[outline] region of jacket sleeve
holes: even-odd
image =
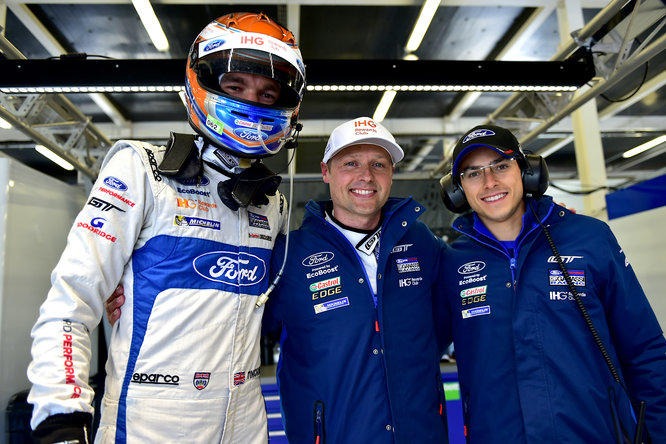
[[[653,442],[666,442],[666,339],[646,296],[629,262],[610,229],[606,226],[607,242],[599,245],[606,245],[607,251],[603,252],[609,260],[608,264],[606,288],[601,289],[610,330],[626,383],[631,396],[635,401],[646,401],[646,424]]]
[[[279,337],[282,321],[282,317],[280,313],[281,307],[281,302],[280,297],[284,283],[282,278],[278,282],[270,295],[265,308],[262,320],[262,335],[270,335],[274,337]],[[271,283],[280,271],[284,260],[286,235],[280,235],[276,241],[271,256],[270,273]],[[285,266],[285,273],[287,273],[288,266]]]
[[[32,330],[32,360],[26,372],[32,385],[28,400],[34,405],[31,425],[33,429],[53,415],[93,413],[91,404],[94,394],[89,384],[91,351],[90,334],[99,323],[104,310],[103,303],[119,283],[153,203],[153,196],[141,158],[133,149],[119,149],[115,146],[113,157],[107,160],[83,208],[77,216],[68,235],[65,249],[51,276],[52,287],[40,309],[39,317]]]
[[[448,264],[447,255],[451,252],[449,247],[443,240],[438,239],[435,257],[436,263],[436,277],[433,281],[432,295],[433,299],[433,312],[435,329],[440,355],[440,357],[446,352],[453,339],[453,326],[451,321],[452,317],[451,307],[447,299],[447,288],[452,287],[447,280],[445,268]]]

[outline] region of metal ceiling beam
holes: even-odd
[[[612,122],[613,117],[625,109],[641,101],[648,95],[653,93],[666,85],[666,72],[662,72],[645,83],[639,92],[627,100],[620,102],[615,102],[599,111],[600,122],[603,128],[603,122]],[[638,127],[644,131],[649,131],[663,128],[664,121],[665,117],[658,117],[649,121],[643,120],[632,125],[628,125],[627,120],[633,117],[621,117],[613,120],[618,123],[611,123],[611,127],[618,128]],[[565,146],[573,140],[573,136],[571,135],[564,138],[557,138],[539,150],[537,154],[546,157],[556,152]]]
[[[555,2],[547,6],[535,8],[530,16],[500,52],[494,60],[509,60],[513,58],[512,51],[517,51],[526,41],[530,39],[533,35],[544,22],[553,12],[555,8]],[[444,116],[444,120],[455,120],[464,114],[480,96],[480,92],[464,93],[455,106],[448,115]]]
[[[42,95],[6,95],[0,92],[0,116],[10,123],[13,127],[65,159],[80,171],[92,179],[96,177],[98,167],[101,160],[100,155],[110,147],[111,143],[91,122],[89,118],[85,116],[62,94]],[[8,41],[4,36],[0,36],[0,49],[5,57],[11,57],[25,60],[25,56]]]
[[[527,131],[526,135],[524,131],[517,131],[517,135],[522,144],[526,144],[533,140],[588,101],[593,99],[618,83],[642,64],[659,54],[666,48],[666,35],[646,47],[641,47],[613,72],[609,74],[607,79],[598,79],[597,83],[583,94],[572,101],[561,101],[559,109],[547,116],[537,117],[531,120],[541,122]],[[625,0],[615,0],[610,3],[589,23],[577,33],[575,37],[568,41],[551,60],[562,60],[570,55],[606,26],[610,20],[619,15],[628,4]],[[521,101],[532,98],[534,94],[515,93],[487,118],[487,123],[517,120],[529,121],[524,117],[517,116],[516,111]],[[659,0],[647,0],[639,4],[643,18],[647,17],[648,21],[644,20],[640,25],[644,29],[662,18],[664,14],[664,9]],[[444,170],[447,164],[448,159],[444,159],[431,174],[434,175]],[[626,32],[626,20],[617,26]],[[550,147],[551,154],[554,148],[561,148],[565,144],[558,144]],[[655,7],[658,13],[654,13]]]
[[[5,1],[10,9],[46,50],[51,56],[59,56],[68,52],[48,30],[38,19],[23,2],[9,2]],[[124,126],[128,126],[129,122],[112,102],[107,97],[102,94],[90,94],[90,98],[102,109],[115,124]]]

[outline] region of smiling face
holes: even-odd
[[[479,181],[472,181],[462,178],[461,184],[470,207],[474,210],[485,225],[499,240],[508,241],[514,240],[518,235],[522,227],[522,217],[525,211],[525,204],[523,198],[523,187],[520,166],[513,160],[504,173],[499,175],[494,173],[491,168],[485,168]],[[479,147],[463,158],[458,171],[464,171],[469,168],[478,168],[485,167],[503,157],[497,152],[487,147]]]
[[[333,204],[335,219],[348,226],[359,229],[374,229],[378,224],[381,218],[381,209],[388,199],[392,182],[392,177],[394,169],[391,158],[387,151],[379,146],[366,144],[361,144],[348,147],[339,152],[326,163],[321,163],[322,174],[325,183],[329,184],[331,197]]]

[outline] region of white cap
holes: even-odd
[[[380,124],[369,117],[360,117],[353,120],[348,121],[335,128],[329,137],[322,161],[325,163],[341,150],[353,145],[366,144],[376,145],[385,149],[390,155],[394,164],[400,161],[404,156],[403,150],[396,142],[394,138],[389,131]]]

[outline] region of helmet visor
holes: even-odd
[[[299,70],[288,61],[274,54],[254,49],[244,48],[240,49],[227,49],[211,53],[199,59],[195,63],[194,69],[202,86],[216,93],[224,94],[219,85],[222,74],[234,72],[258,75],[277,81],[281,87],[280,96],[273,106],[281,108],[292,109],[297,107],[301,100],[305,81]]]

